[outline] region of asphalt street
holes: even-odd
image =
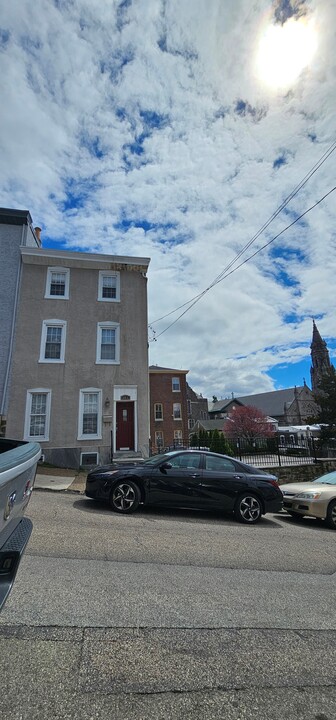
[[[0,616],[0,720],[29,720],[47,718],[138,720],[192,718],[196,720],[306,718],[310,720],[334,720],[336,713],[335,687],[336,675],[336,533],[314,519],[296,522],[283,514],[266,516],[258,526],[246,527],[221,514],[145,509],[129,517],[114,514],[107,508],[78,494],[35,491],[27,511],[35,526],[12,593]]]

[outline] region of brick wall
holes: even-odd
[[[177,371],[171,372],[159,372],[155,371],[150,373],[150,419],[151,441],[153,452],[156,452],[155,441],[155,432],[163,432],[163,446],[166,447],[174,444],[174,431],[180,430],[183,441],[188,437],[186,375]],[[181,419],[174,419],[173,414],[173,404],[178,402],[181,406]],[[155,404],[162,404],[163,416],[163,420],[155,420]],[[180,391],[177,392],[172,390],[172,378],[179,378],[180,382]]]

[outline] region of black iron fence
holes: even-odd
[[[326,447],[322,446],[320,440],[312,437],[300,440],[299,444],[281,442],[279,437],[265,438],[257,438],[250,440],[243,438],[228,439],[221,435],[212,436],[209,433],[208,437],[194,435],[190,438],[176,440],[170,446],[152,447],[152,454],[162,453],[173,450],[194,449],[208,450],[234,457],[248,464],[263,466],[283,467],[293,465],[302,465],[315,463],[319,457],[327,457]]]

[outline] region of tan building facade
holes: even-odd
[[[58,466],[71,467],[106,463],[119,452],[138,453],[147,457],[149,450],[148,366],[147,324],[147,272],[149,259],[48,250],[23,247],[21,289],[16,323],[6,436],[40,441],[45,460]]]

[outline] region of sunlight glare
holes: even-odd
[[[292,18],[282,25],[269,25],[260,42],[257,63],[257,73],[261,80],[273,88],[286,88],[295,82],[304,68],[308,66],[312,59],[317,47],[317,36],[312,24],[301,18],[297,20]]]

